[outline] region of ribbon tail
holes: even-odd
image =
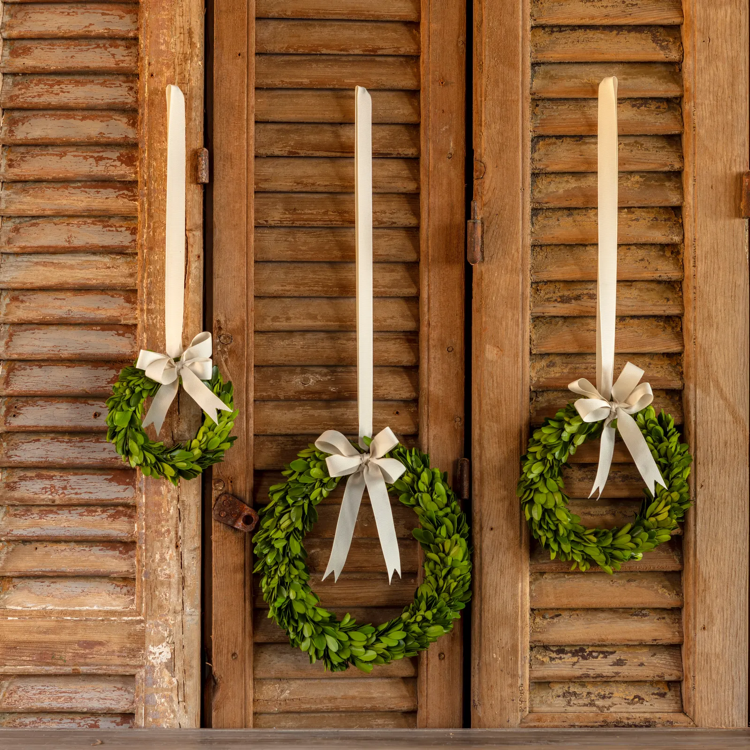
[[[605,425],[601,434],[599,460],[595,482],[589,497],[598,492],[597,499],[599,499],[605,487],[610,470],[613,457],[615,441],[615,429],[609,425]]]
[[[348,555],[364,490],[366,485],[363,473],[360,471],[350,476],[346,485],[340,512],[338,517],[333,546],[326,570],[323,576],[323,581],[332,571],[336,582],[343,569]]]
[[[181,372],[183,387],[187,393],[216,424],[218,421],[217,410],[231,411],[231,409],[220,399],[188,368],[184,368]]]
[[[150,407],[142,424],[144,428],[153,423],[157,436],[159,435],[168,411],[177,393],[179,384],[176,378],[173,382],[161,386],[154,396]]]
[[[391,506],[386,484],[380,469],[368,466],[365,472],[365,478],[381,545],[389,577],[389,585],[394,571],[401,577],[400,555]]]
[[[666,484],[652,455],[647,443],[636,422],[631,415],[618,408],[617,419],[618,429],[643,479],[652,495],[655,495],[655,485],[660,484],[666,488]]]

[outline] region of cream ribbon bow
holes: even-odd
[[[212,348],[211,333],[203,332],[197,335],[178,360],[168,355],[146,350],[141,350],[136,364],[137,368],[145,371],[146,376],[162,385],[156,393],[142,425],[146,427],[153,423],[157,434],[160,432],[168,410],[178,392],[180,379],[186,392],[216,424],[217,410],[232,411],[202,381],[210,380],[212,372]]]
[[[599,463],[595,480],[590,496],[598,491],[600,496],[605,486],[610,469],[614,450],[615,430],[611,423],[617,418],[617,426],[651,494],[655,493],[655,484],[666,485],[645,440],[632,415],[649,405],[653,399],[652,389],[648,383],[637,385],[645,372],[628,361],[614,386],[615,335],[617,280],[618,199],[618,135],[617,112],[617,77],[602,79],[599,88],[598,111],[598,228],[597,337],[596,343],[597,383],[596,389],[587,379],[579,379],[568,386],[571,391],[585,398],[575,401],[575,408],[585,422],[605,421],[600,444]]]
[[[374,384],[373,323],[373,240],[372,201],[372,102],[367,89],[358,86],[355,90],[355,227],[356,261],[357,398],[359,446],[365,451],[361,454],[342,433],[332,430],[325,431],[314,444],[320,451],[330,454],[326,460],[330,477],[349,476],[337,524],[333,546],[324,578],[334,571],[336,581],[344,566],[349,550],[364,489],[368,489],[390,581],[394,570],[401,576],[399,548],[386,483],[394,483],[406,470],[399,460],[382,458],[399,443],[391,428],[384,428],[368,445],[364,439],[373,435],[373,392]]]
[[[201,381],[210,379],[212,371],[212,338],[209,332],[199,333],[183,353],[182,346],[185,282],[186,194],[186,128],[184,95],[177,86],[168,85],[166,89],[167,107],[167,160],[165,250],[165,324],[166,354],[141,349],[135,367],[145,371],[146,376],[163,385],[156,393],[142,426],[154,425],[158,436],[167,412],[178,391],[180,378],[185,390],[213,421],[217,423],[217,409],[232,411]]]
[[[315,443],[317,449],[330,455],[325,459],[331,477],[348,476],[331,554],[323,579],[333,572],[336,581],[343,569],[349,550],[364,491],[367,487],[390,580],[394,571],[401,575],[399,550],[388,492],[386,484],[393,484],[407,469],[399,460],[382,457],[400,443],[390,428],[384,428],[372,441],[367,451],[360,453],[341,432],[330,430],[324,432]]]
[[[640,429],[631,415],[647,407],[653,401],[653,391],[648,383],[638,384],[645,372],[628,361],[612,388],[610,400],[605,399],[587,379],[580,379],[569,385],[570,390],[585,397],[575,402],[575,407],[585,423],[605,420],[601,437],[599,462],[595,483],[590,495],[599,490],[599,497],[605,486],[613,457],[615,441],[615,430],[611,423],[616,419],[618,429],[642,477],[653,495],[656,483],[666,486]]]

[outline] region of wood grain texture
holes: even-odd
[[[369,22],[365,21],[309,20],[273,20],[257,19],[255,27],[255,53],[294,54],[331,54],[396,55],[417,56],[420,50],[419,24]]]
[[[256,681],[254,706],[256,713],[291,713],[321,711],[393,711],[404,712],[415,711],[417,707],[416,681],[412,678],[383,678],[379,679],[316,680],[270,679]]]
[[[686,195],[685,218],[687,258],[686,293],[686,395],[687,429],[695,457],[694,478],[695,505],[686,527],[685,620],[685,711],[699,727],[746,727],[748,720],[748,671],[734,666],[748,661],[748,427],[750,412],[747,390],[748,353],[748,302],[747,225],[739,213],[740,175],[747,170],[750,151],[745,123],[748,106],[748,4],[732,0],[708,11],[704,5],[691,1],[685,3],[685,43]],[[717,411],[710,405],[710,390],[720,388],[728,408]],[[716,498],[724,498],[725,514],[709,513]],[[720,46],[710,42],[721,38]]]
[[[563,2],[559,0],[532,0],[530,10],[532,23],[536,25],[639,25],[653,24],[664,25],[680,25],[683,19],[682,5],[680,0],[641,0],[625,3],[615,0],[567,0]]]
[[[269,261],[286,261],[353,262],[355,258],[355,237],[353,228],[256,228],[254,235],[256,255],[256,262]],[[418,229],[381,229],[373,230],[373,250],[374,262],[417,262],[420,254]]]
[[[4,540],[19,541],[43,540],[110,541],[135,541],[136,524],[135,511],[130,507],[120,507],[112,508],[102,507],[72,506],[61,508],[53,506],[7,507],[0,507],[0,534]]]
[[[29,218],[4,218],[0,231],[0,237],[4,253],[51,252],[134,252],[136,244],[137,222],[136,217],[33,217]]]
[[[136,583],[133,578],[127,579],[76,576],[72,577],[24,577],[4,578],[0,590],[0,610],[17,618],[22,615],[26,619],[16,621],[31,629],[44,627],[49,617],[58,614],[70,618],[72,613],[78,616],[88,614],[117,616],[130,615],[133,621],[138,620],[136,610]],[[123,625],[122,621],[99,619],[99,626],[104,630],[117,630]],[[133,622],[132,633],[142,636],[142,629],[137,622]],[[70,670],[80,669],[73,661]],[[35,614],[40,616],[31,620]]]
[[[298,18],[359,20],[420,21],[420,0],[385,0],[375,6],[367,0],[340,0],[334,4],[328,0],[258,0],[256,7],[256,18]]]
[[[130,505],[136,502],[135,472],[124,467],[113,470],[49,470],[38,468],[25,469],[7,468],[0,471],[0,488],[4,504],[9,505]]]
[[[597,164],[596,138],[589,136],[563,136],[559,137],[538,137],[533,140],[531,158],[532,170],[536,172],[595,172]],[[629,172],[633,171],[650,172],[681,171],[684,162],[680,140],[674,136],[628,136],[619,138],[618,163],[620,172]]]
[[[333,89],[315,90],[256,89],[256,123],[294,123],[354,123],[354,102],[350,91]],[[420,104],[419,93],[415,91],[384,91],[370,91],[372,102],[372,122],[379,126],[383,123],[399,123],[418,124],[420,120]],[[381,127],[374,127],[373,137],[382,132]]]
[[[673,682],[682,680],[682,658],[679,646],[658,646],[638,645],[609,647],[593,646],[533,646],[530,655],[530,678],[532,682],[591,681],[660,681]]]
[[[0,616],[0,658],[5,668],[44,667],[74,665],[79,668],[94,667],[108,667],[137,669],[143,661],[144,623],[134,618],[128,622],[120,622],[102,619],[75,619],[65,620],[48,618],[27,622]]]
[[[682,81],[678,65],[671,63],[634,63],[612,62],[576,63],[556,62],[552,64],[535,64],[532,68],[531,91],[532,96],[551,99],[584,98],[597,98],[598,83],[608,75],[615,75],[618,79],[618,99],[649,97],[679,97],[682,93]],[[615,52],[615,59],[619,59]]]
[[[545,609],[570,608],[605,608],[615,601],[620,608],[678,608],[682,606],[681,576],[677,573],[637,572],[610,576],[604,572],[588,575],[573,572],[569,573],[533,573],[530,580],[530,603],[532,608]]]
[[[136,258],[128,254],[115,253],[27,254],[0,254],[0,264],[1,284],[3,289],[70,289],[74,290],[87,289],[132,289],[136,288],[137,270]]]
[[[57,713],[33,712],[31,713],[6,713],[0,714],[0,726],[5,730],[20,729],[25,731],[32,728],[37,731],[54,730],[56,734],[61,730],[113,730],[131,729],[134,725],[134,715],[126,713],[122,714],[70,713],[61,712]]]
[[[80,147],[76,148],[46,147],[18,147],[3,148],[0,157],[0,174],[4,181],[36,181],[105,180],[132,181],[137,178],[137,151],[132,148]]]
[[[683,59],[680,29],[666,26],[615,27],[613,28],[543,27],[531,29],[530,47],[533,62],[679,62]]]
[[[603,645],[638,645],[642,644],[667,645],[683,643],[681,611],[672,609],[555,609],[553,610],[532,610],[530,618],[530,641],[532,645],[576,645],[580,644]]]
[[[535,729],[563,729],[580,731],[585,739],[590,737],[594,728],[619,729],[627,729],[631,731],[649,731],[642,728],[655,729],[661,736],[663,729],[695,728],[692,721],[685,713],[628,713],[538,713],[528,714],[524,719],[522,726],[526,733]],[[695,733],[689,729],[685,741],[689,740]],[[704,739],[695,737],[700,741]]]
[[[137,142],[137,113],[125,111],[89,110],[85,111],[69,110],[38,111],[20,109],[4,111],[0,135],[3,145],[32,145],[81,144],[133,144]]]
[[[407,729],[411,732],[415,730],[417,723],[417,711],[407,712],[356,712],[350,713],[336,712],[337,729],[366,729],[369,735],[373,730],[383,729],[391,731],[399,729]],[[256,728],[280,730],[285,729],[303,729],[307,731],[318,729],[325,729],[330,726],[331,713],[312,713],[290,714],[258,714],[256,718]]]
[[[0,33],[4,39],[54,39],[73,38],[78,39],[90,37],[99,39],[112,38],[121,39],[138,37],[138,5],[110,3],[102,4],[86,4],[51,3],[42,5],[36,4],[22,4],[10,5],[4,9]]]
[[[78,675],[74,676],[20,676],[0,678],[0,712],[47,712],[51,711],[73,712],[132,713],[135,708],[135,685],[133,676],[112,677],[108,676]]]
[[[419,64],[417,58],[405,56],[330,55],[257,55],[255,80],[257,88],[330,89],[351,89],[358,85],[375,90],[381,89],[418,90],[420,86]]]
[[[121,361],[134,358],[137,354],[136,336],[134,326],[124,325],[101,325],[85,326],[63,325],[0,324],[0,356],[4,359],[30,359],[47,360],[53,358],[64,360],[75,360],[79,359]]]
[[[531,124],[534,135],[595,135],[597,124],[596,100],[560,99],[540,99],[533,102],[531,113]],[[622,99],[618,104],[618,126],[620,135],[660,135],[679,134],[683,131],[682,114],[679,103],[668,99],[638,99]]]
[[[342,192],[351,193],[354,189],[354,159],[333,159],[267,158],[258,160],[255,171],[255,190],[261,192],[284,192],[288,191],[311,192]],[[373,161],[373,191],[377,193],[419,193],[419,166],[417,160],[378,159]]]
[[[554,683],[532,683],[530,694],[530,713],[548,712],[555,713],[569,710],[577,712],[618,712],[631,711],[639,713],[677,713],[681,710],[682,702],[679,683],[655,682],[593,682],[556,682]]]
[[[313,120],[312,124],[260,122],[256,125],[256,156],[271,156],[284,157],[299,156],[322,157],[354,157],[354,129],[352,124],[329,124]],[[412,158],[419,156],[419,128],[412,124],[372,125],[373,158],[397,157]],[[317,110],[317,117],[325,116],[330,110],[323,108]]]
[[[528,325],[527,318],[529,235],[529,163],[530,133],[528,92],[530,56],[527,7],[511,0],[488,2],[477,0],[474,4],[474,158],[485,166],[481,178],[474,181],[473,197],[483,221],[484,261],[473,268],[472,423],[474,578],[471,726],[476,728],[517,727],[528,710],[528,537],[520,521],[513,483],[504,476],[506,468],[519,465],[528,426]]]
[[[92,109],[127,110],[137,110],[137,81],[134,76],[125,74],[85,75],[6,74],[3,78],[3,85],[0,94],[0,106],[4,109],[19,109],[88,110]]]

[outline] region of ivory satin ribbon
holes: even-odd
[[[387,427],[372,439],[369,448],[363,438],[373,436],[373,249],[372,220],[372,99],[364,87],[355,87],[355,205],[356,283],[357,372],[359,443],[364,452],[360,453],[340,431],[328,430],[319,437],[315,444],[320,451],[330,454],[325,461],[331,477],[348,476],[330,557],[323,579],[333,572],[336,581],[346,562],[364,489],[368,490],[390,582],[394,571],[401,575],[399,548],[386,483],[394,483],[406,470],[399,460],[382,458],[399,443],[393,432]]]
[[[575,402],[576,410],[585,422],[605,421],[601,437],[598,470],[590,496],[597,492],[601,495],[609,475],[615,444],[615,429],[611,423],[616,419],[619,432],[649,490],[654,493],[656,484],[666,485],[645,440],[632,415],[649,405],[653,399],[653,391],[648,383],[637,385],[645,372],[628,361],[614,385],[615,337],[617,280],[618,201],[618,156],[617,77],[609,77],[602,80],[599,86],[598,109],[598,243],[597,312],[596,358],[597,368],[597,388],[586,379],[580,379],[568,385],[570,390],[584,397]]]
[[[210,380],[212,371],[212,341],[210,332],[199,333],[184,352],[182,347],[185,287],[186,189],[186,124],[184,95],[177,86],[169,85],[166,90],[168,128],[167,151],[165,274],[165,324],[166,354],[144,350],[140,351],[135,367],[145,371],[147,377],[163,385],[157,392],[143,422],[144,427],[153,423],[158,436],[170,405],[178,393],[180,378],[186,392],[213,421],[217,422],[217,410],[232,411],[201,381]]]

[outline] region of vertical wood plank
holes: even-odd
[[[423,0],[421,16],[422,51],[421,130],[420,371],[420,437],[422,449],[430,454],[432,464],[448,472],[455,487],[457,460],[464,455],[464,279],[465,57],[466,15],[462,3],[442,3]],[[460,620],[454,623],[454,629],[420,656],[418,683],[418,726],[428,728],[463,726],[463,628]]]
[[[183,482],[177,489],[163,481],[139,476],[139,530],[145,543],[139,546],[139,598],[146,623],[146,661],[142,678],[139,717],[143,726],[196,727],[200,726],[200,512],[200,482]],[[175,83],[185,92],[187,107],[187,150],[190,155],[203,144],[203,8],[200,0],[182,0],[176,3],[159,0],[142,4],[140,23],[140,82],[139,257],[139,345],[164,352],[164,277],[166,150],[166,84]],[[187,185],[187,259],[185,315],[185,337],[202,329],[203,252],[202,188],[195,183],[189,162]],[[191,402],[180,397],[179,409],[174,409],[165,425],[166,439],[181,440],[193,435],[200,423],[200,414]]]
[[[527,711],[528,658],[528,539],[515,491],[515,478],[527,434],[529,379],[528,369],[529,209],[529,117],[527,95],[529,88],[529,10],[527,0],[475,0],[474,95],[475,198],[484,226],[484,261],[474,267],[472,380],[473,408],[473,531],[475,554],[472,654],[472,727],[517,727]]]
[[[689,512],[685,543],[685,588],[684,708],[698,727],[746,727],[748,718],[748,432],[750,407],[748,401],[748,307],[747,224],[739,214],[741,177],[748,168],[748,0],[723,0],[707,5],[699,0],[685,0],[683,38],[685,53],[684,78],[685,158],[685,314],[686,426],[695,461],[694,478],[695,507]]]
[[[222,464],[214,466],[211,505],[222,492],[229,492],[251,505],[252,474],[253,270],[253,136],[254,38],[255,2],[242,0],[216,0],[214,7],[213,58],[213,121],[212,138],[213,170],[211,192],[213,266],[212,309],[215,361],[234,385],[235,406],[241,412],[233,430],[238,439]],[[208,722],[215,728],[251,728],[253,719],[252,558],[250,536],[211,520],[212,594],[210,605],[208,656],[214,675]]]

